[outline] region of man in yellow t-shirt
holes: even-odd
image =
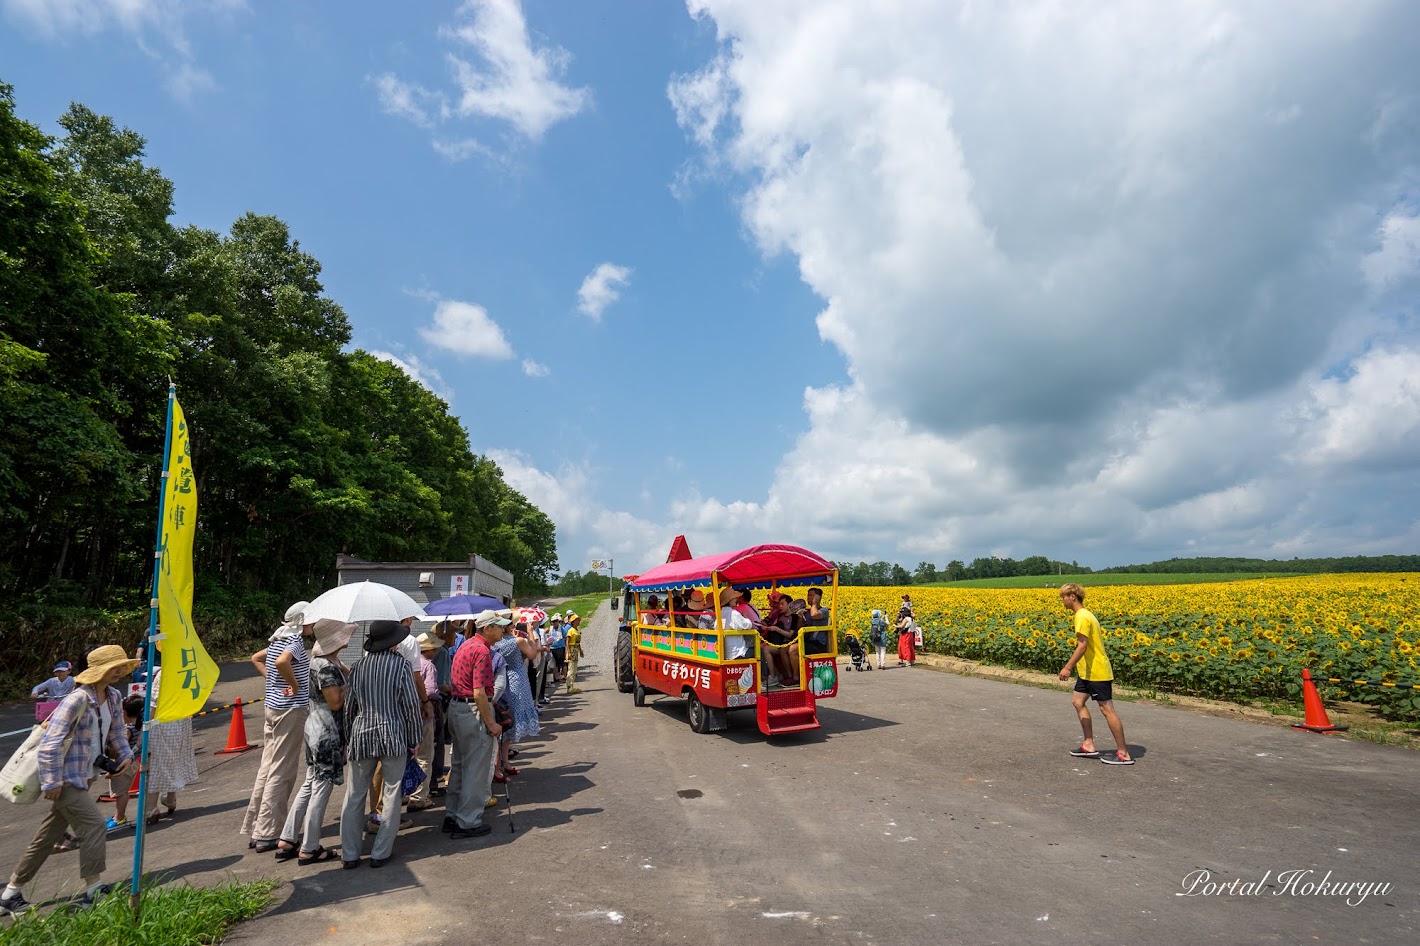
[[[1113,706],[1112,697],[1113,670],[1103,643],[1103,633],[1097,618],[1083,606],[1085,591],[1079,584],[1069,583],[1062,586],[1059,593],[1063,605],[1074,614],[1077,644],[1073,653],[1059,674],[1060,681],[1068,681],[1072,671],[1078,670],[1078,678],[1074,688],[1073,701],[1083,732],[1083,742],[1069,753],[1074,757],[1098,758],[1104,763],[1114,765],[1133,765],[1134,761],[1128,751],[1122,724]],[[1100,753],[1094,745],[1092,720],[1088,705],[1090,698],[1095,699],[1115,740],[1116,751],[1107,753]]]

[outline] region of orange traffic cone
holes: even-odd
[[[141,771],[135,768],[135,774],[128,793],[129,797],[137,797],[139,794]],[[112,802],[116,801],[116,796],[111,793],[104,793],[98,797],[98,802]]]
[[[1333,725],[1330,721],[1309,670],[1303,668],[1304,723],[1293,724],[1293,728],[1322,733],[1345,731],[1350,727]]]
[[[229,733],[226,748],[217,751],[213,754],[238,754],[256,748],[248,743],[245,730],[242,701],[238,698],[233,707],[233,716],[229,728]]]

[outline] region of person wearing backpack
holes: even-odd
[[[81,906],[90,907],[112,889],[99,880],[106,867],[106,823],[89,791],[97,767],[102,767],[105,775],[122,777],[134,760],[125,732],[121,693],[111,685],[132,673],[137,663],[118,645],[104,645],[88,653],[88,667],[75,677],[77,687],[62,701],[45,724],[37,755],[40,790],[51,807],[0,896],[0,915],[12,915],[26,911],[30,906],[21,889],[35,877],[68,827],[80,839],[80,873],[84,887]]]
[[[875,650],[877,669],[885,669],[885,656],[886,652],[888,623],[881,610],[873,609],[871,618],[869,638],[870,646]]]

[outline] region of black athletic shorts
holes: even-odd
[[[1077,678],[1074,688],[1074,692],[1085,693],[1099,703],[1112,701],[1112,680],[1106,681],[1090,681]]]
[[[567,659],[567,653],[565,648],[560,648],[556,649],[552,649],[551,653],[554,659],[556,666],[559,671],[566,667]]]

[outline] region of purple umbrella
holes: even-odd
[[[485,610],[499,610],[505,607],[501,600],[490,596],[460,594],[432,602],[424,607],[424,613],[431,617],[441,617],[451,615],[459,615],[476,614]]]

